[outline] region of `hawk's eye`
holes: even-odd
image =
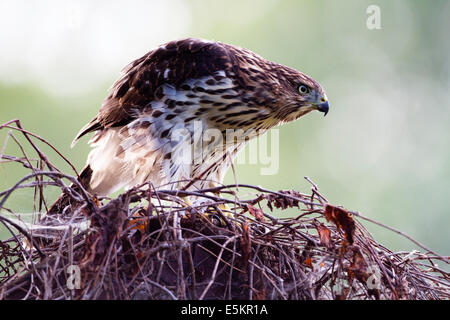
[[[307,86],[303,85],[300,85],[298,88],[299,93],[302,94],[306,94],[310,92],[310,90]]]

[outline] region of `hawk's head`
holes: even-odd
[[[278,99],[274,112],[275,117],[283,122],[287,122],[292,121],[309,112],[315,110],[322,112],[326,115],[329,109],[329,105],[327,97],[321,85],[310,77],[296,70],[280,65],[278,70],[280,86],[277,90]]]
[[[271,115],[266,121],[273,123],[281,123],[295,120],[309,112],[315,110],[322,112],[326,115],[329,109],[329,106],[326,94],[320,84],[307,75],[294,69],[269,61],[250,51],[245,49],[232,47],[229,50],[233,53],[234,61],[239,62],[238,74],[245,84],[243,87],[249,88],[247,94],[251,96],[251,101],[260,107],[269,109]]]

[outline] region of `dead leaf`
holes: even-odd
[[[322,224],[317,226],[317,230],[320,238],[320,242],[328,248],[330,248],[332,247],[331,236],[331,231],[324,225]]]
[[[251,252],[251,242],[249,226],[247,222],[243,225],[243,234],[241,238],[242,258],[243,263],[244,267],[246,267],[250,258]]]
[[[310,256],[308,259],[307,257],[304,261],[304,263],[308,266],[313,270],[314,270],[314,268],[312,263],[312,259]]]
[[[147,215],[148,211],[143,209],[140,209],[132,215],[128,221],[128,226],[130,230],[134,230],[136,229],[143,233],[147,232],[148,226],[148,219]]]
[[[292,197],[299,198],[303,198],[303,195],[293,190],[287,190],[285,191],[281,190],[280,189],[279,194],[269,194],[265,196],[268,202],[267,204],[271,211],[273,210],[272,205],[273,204],[276,208],[280,209],[280,208],[284,210],[285,209],[295,207],[299,208],[299,201],[295,199],[291,198]]]
[[[353,239],[355,228],[355,223],[351,215],[345,209],[328,204],[326,204],[324,210],[324,214],[327,220],[333,222],[340,229],[344,232],[347,241],[351,244],[353,243]]]
[[[373,277],[373,274],[369,268],[368,264],[364,258],[359,248],[353,246],[349,248],[351,248],[353,252],[353,257],[351,265],[346,269],[350,279],[355,278],[364,285],[368,284],[370,277]],[[380,296],[379,290],[376,288],[369,288],[368,293],[373,296],[378,300]]]
[[[255,206],[247,205],[247,208],[250,214],[254,216],[258,221],[265,221],[263,211],[260,209],[253,207]]]

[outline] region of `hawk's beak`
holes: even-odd
[[[329,110],[329,104],[327,100],[323,99],[321,103],[317,105],[317,110],[324,113],[324,116],[326,116]]]

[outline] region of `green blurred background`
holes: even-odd
[[[0,0],[0,123],[19,117],[25,128],[49,140],[80,169],[84,164],[89,149],[84,138],[73,150],[69,146],[76,132],[95,115],[109,87],[117,78],[122,67],[162,42],[187,36],[218,40],[248,48],[269,59],[305,72],[320,82],[326,90],[332,108],[326,118],[317,112],[310,114],[296,122],[280,127],[280,167],[276,175],[266,176],[260,174],[261,165],[240,165],[236,166],[238,181],[276,189],[294,189],[308,193],[311,187],[302,177],[307,176],[314,180],[331,203],[344,206],[403,231],[441,254],[450,254],[450,69],[450,1],[333,1],[261,1],[42,1],[12,1]],[[378,240],[394,250],[410,250],[417,247],[403,238],[369,223],[364,223]],[[0,186],[2,190],[14,184],[25,172],[0,163]],[[366,27],[367,7],[373,3],[381,8],[381,30],[370,30]],[[8,207],[24,211],[30,210],[30,198],[18,191],[7,203]],[[51,158],[68,173],[70,172],[54,154]],[[0,132],[0,148],[5,140],[6,131]],[[9,140],[8,153],[18,153]],[[234,181],[230,170],[226,181]],[[0,233],[7,234],[1,225]]]

